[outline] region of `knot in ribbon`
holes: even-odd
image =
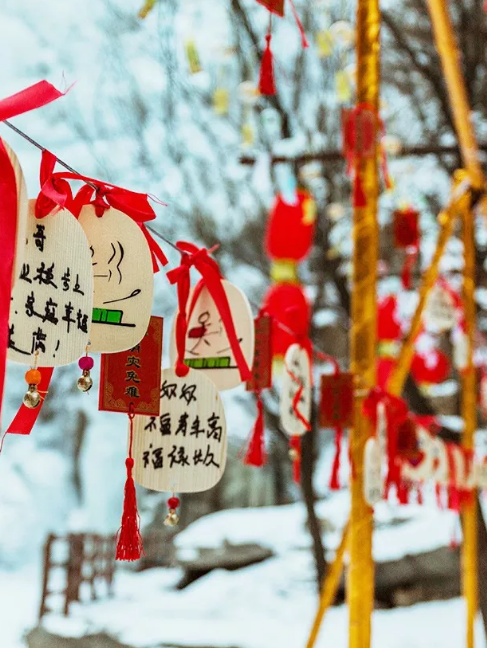
[[[35,215],[37,219],[41,219],[55,211],[64,208],[72,211],[73,195],[68,181],[54,176],[54,170],[57,159],[49,150],[43,150],[42,155],[40,169],[40,183],[41,189],[38,195],[35,206]]]
[[[209,251],[204,248],[200,248],[189,242],[180,241],[176,244],[182,256],[180,265],[167,273],[167,277],[170,283],[177,285],[178,303],[178,312],[176,322],[176,339],[177,357],[175,371],[178,376],[186,376],[189,371],[189,367],[185,365],[184,360],[188,322],[201,290],[206,287],[216,306],[230,344],[242,381],[248,380],[252,375],[240,346],[227,297],[222,282],[222,277],[218,263],[208,255],[217,248],[215,247]],[[187,309],[190,287],[190,271],[193,267],[199,272],[202,278],[195,287],[188,315]]]

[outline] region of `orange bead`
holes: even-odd
[[[41,374],[39,370],[35,369],[31,369],[26,372],[25,377],[26,382],[30,385],[38,385],[41,381]]]

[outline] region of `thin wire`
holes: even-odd
[[[31,137],[29,135],[7,120],[3,120],[3,123],[16,133],[38,149],[44,152],[49,150]],[[150,226],[146,225],[146,228],[153,234],[179,253],[182,252],[174,243],[168,239],[161,233]],[[286,325],[274,317],[272,319],[282,331],[286,332],[292,336],[296,337],[296,333]],[[57,162],[66,169],[74,174],[81,175],[78,171],[56,156]],[[324,352],[310,341],[313,350],[322,356],[322,361],[327,359],[332,357]],[[258,313],[260,311],[260,307],[252,301],[250,299],[249,302]],[[97,190],[97,186],[93,183],[88,181],[84,181],[90,186]]]

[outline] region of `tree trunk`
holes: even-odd
[[[312,546],[315,563],[318,592],[320,591],[326,571],[326,563],[321,534],[320,524],[315,511],[315,503],[316,499],[313,486],[313,480],[315,457],[315,439],[317,431],[316,423],[317,421],[317,408],[315,403],[313,402],[311,419],[312,429],[302,437],[301,448],[301,485],[303,497],[307,512],[307,521],[308,527],[312,540]]]

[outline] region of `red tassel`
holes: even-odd
[[[274,96],[276,93],[274,74],[273,56],[270,45],[272,36],[269,32],[266,36],[266,46],[262,58],[259,82],[259,90],[262,95],[270,96]]]
[[[403,287],[406,291],[411,289],[411,280],[412,270],[416,262],[418,252],[416,248],[412,251],[406,251],[406,254],[402,271],[401,278]]]
[[[339,490],[340,486],[339,481],[340,459],[342,445],[343,431],[341,426],[337,426],[335,434],[335,453],[332,470],[329,486],[330,490]]]
[[[132,456],[133,424],[134,413],[129,411],[130,429],[129,456],[125,462],[127,470],[127,477],[125,485],[125,492],[122,519],[120,528],[117,537],[116,560],[129,561],[133,561],[137,560],[144,554],[142,539],[139,528],[139,522],[140,520],[137,508],[136,490],[132,474],[134,463]]]
[[[301,436],[294,436],[290,438],[290,455],[293,461],[293,479],[296,483],[300,484],[301,470]]]
[[[244,459],[244,464],[257,467],[262,467],[266,462],[266,457],[264,439],[264,425],[263,402],[259,391],[257,394],[257,407],[258,413],[247,449],[246,455]]]
[[[353,206],[356,208],[361,208],[366,207],[367,203],[365,193],[364,193],[359,173],[356,171],[354,180],[353,193]]]
[[[398,499],[400,504],[409,504],[409,488],[407,484],[403,481],[399,484],[397,493]]]

